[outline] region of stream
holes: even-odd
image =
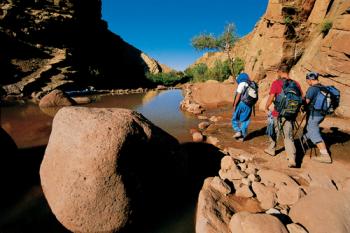
[[[179,107],[183,97],[182,90],[174,89],[176,90],[156,91],[149,91],[146,93],[142,93],[122,95],[107,95],[93,96],[94,102],[82,106],[90,107],[119,108],[125,108],[135,110],[143,115],[152,122],[179,140],[180,143],[192,142],[192,138],[190,132],[190,128],[196,128],[199,122],[196,118],[181,111]],[[33,154],[40,159],[48,142],[51,130],[53,117],[58,109],[43,112],[36,104],[29,102],[22,102],[22,103],[1,107],[1,126],[14,140],[19,148],[27,158]],[[0,209],[0,232],[26,232],[30,231],[41,232],[68,232],[65,228],[60,225],[51,212],[43,196],[40,185],[38,184],[31,187],[27,187],[23,195],[18,197],[14,204]],[[194,233],[194,223],[195,203],[187,203],[182,209],[174,211],[155,227],[151,227],[152,230],[146,232],[153,233]],[[35,174],[36,180],[38,175],[35,170]],[[27,151],[35,151],[28,154]]]

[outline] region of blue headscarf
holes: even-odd
[[[241,82],[246,82],[250,79],[249,78],[248,74],[244,73],[242,73],[238,75],[236,79],[236,81],[239,85]]]

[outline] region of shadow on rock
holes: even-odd
[[[139,223],[131,229],[128,229],[124,232],[156,232],[160,231],[171,232],[183,231],[188,232],[194,232],[194,224],[195,208],[199,193],[203,185],[204,180],[208,177],[215,176],[220,168],[221,159],[225,155],[219,151],[218,148],[206,143],[185,143],[180,145],[180,148],[177,154],[177,158],[181,159],[180,163],[185,175],[176,182],[171,183],[170,189],[159,197],[159,193],[158,194],[150,192],[151,196],[147,199],[158,196],[153,202],[147,204],[143,208],[148,213],[141,215],[142,219],[138,219]],[[158,181],[164,183],[164,189],[170,180],[164,177]],[[177,227],[181,223],[187,226]],[[174,221],[180,221],[180,223],[178,224]]]
[[[0,232],[9,232],[13,233],[20,232],[68,232],[56,219],[49,208],[41,189],[40,184],[39,169],[45,150],[45,146],[36,147],[32,148],[18,149],[12,138],[0,127],[0,144],[3,152],[0,158],[0,180],[2,187],[0,194]]]

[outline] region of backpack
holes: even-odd
[[[247,81],[248,86],[245,88],[241,96],[241,101],[245,103],[246,104],[251,107],[251,106],[255,105],[258,99],[258,85],[253,81]]]
[[[276,111],[279,113],[279,117],[283,117],[289,120],[293,120],[296,118],[302,104],[302,99],[301,92],[295,81],[288,79],[284,79],[283,81],[283,85],[282,90],[280,94],[276,96],[274,104],[275,106]]]
[[[323,115],[328,115],[332,114],[339,105],[340,101],[340,91],[336,88],[333,86],[325,86],[319,85],[321,86],[317,86],[320,90],[317,95],[314,101],[313,102],[312,110],[320,111]]]

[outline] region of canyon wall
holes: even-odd
[[[70,88],[85,87],[91,85],[97,88],[130,88],[144,86],[149,84],[145,76],[145,72],[157,73],[162,71],[160,64],[110,31],[107,24],[101,17],[101,0],[33,0],[29,1],[11,0],[5,0],[0,3],[0,43],[5,46],[0,47],[0,64],[2,76],[0,82],[3,87],[3,94],[25,97],[37,92],[47,92],[58,87],[63,88]]]

